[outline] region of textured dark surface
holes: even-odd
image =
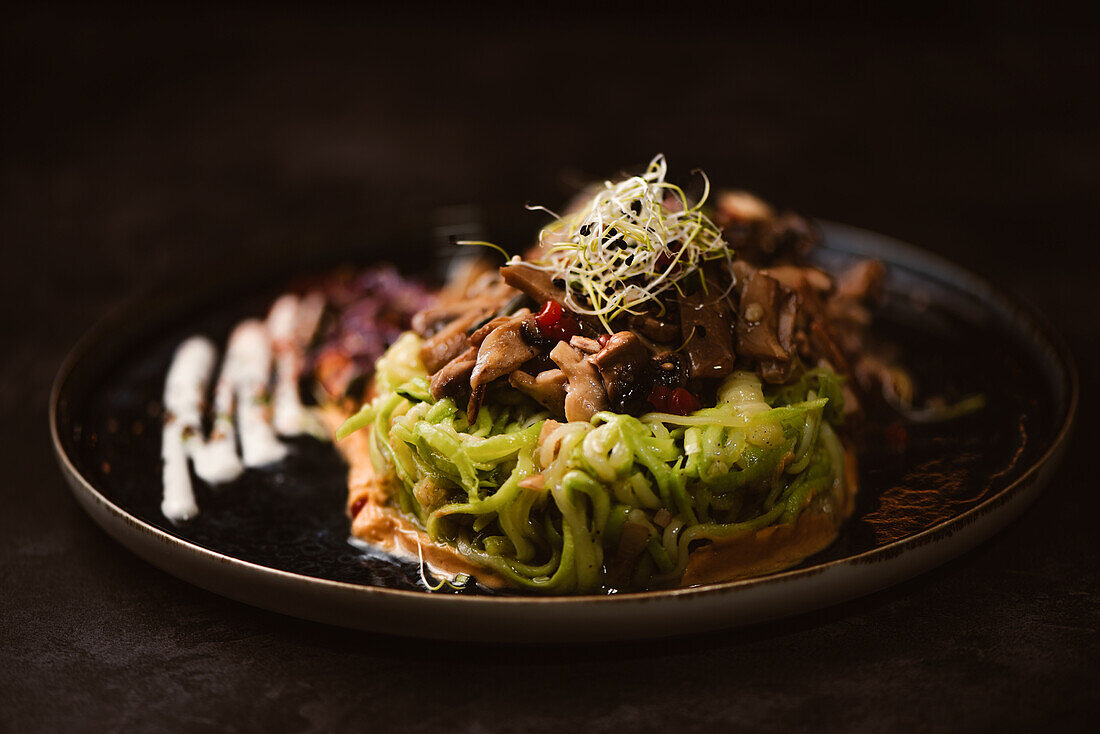
[[[1100,153],[1093,29],[1053,22],[967,25],[756,20],[634,20],[609,30],[586,16],[579,27],[540,19],[538,31],[506,16],[455,23],[321,12],[311,17],[233,13],[199,18],[181,11],[156,20],[25,11],[5,21],[0,290],[7,304],[0,396],[6,476],[0,534],[0,731],[363,729],[419,731],[693,730],[733,725],[752,730],[1088,729],[1099,712],[1095,444],[1096,380],[1089,351],[1097,342],[1095,214]],[[572,182],[644,160],[660,149],[678,169],[703,165],[716,182],[746,186],[810,213],[883,231],[949,256],[1032,301],[1061,327],[1083,368],[1083,416],[1064,466],[1035,506],[997,538],[942,569],[873,597],[785,622],[670,642],[575,648],[474,647],[373,637],[290,620],[227,601],[165,576],[106,538],[71,500],[50,454],[45,420],[48,385],[66,351],[99,316],[154,283],[200,283],[211,268],[336,248],[424,225],[423,212],[448,203],[485,202],[490,235],[524,227],[523,201],[559,202]],[[613,62],[641,38],[658,41],[653,69]],[[651,116],[621,102],[641,94],[654,103]]]

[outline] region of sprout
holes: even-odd
[[[666,181],[667,164],[662,154],[652,160],[643,174],[615,183],[606,181],[580,209],[561,218],[543,207],[528,207],[549,212],[557,220],[540,232],[540,242],[547,250],[544,258],[527,264],[550,273],[566,283],[565,304],[570,310],[598,318],[610,334],[610,322],[625,313],[637,314],[647,302],[654,302],[663,314],[660,295],[673,288],[683,294],[682,281],[696,274],[705,292],[706,282],[700,269],[705,262],[724,260],[733,280],[732,266],[733,254],[715,224],[701,211],[709,193],[709,181],[703,172],[704,192],[699,201],[692,206],[682,188]]]

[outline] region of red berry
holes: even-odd
[[[535,318],[540,330],[545,334],[547,329],[557,324],[562,319],[564,312],[562,305],[556,301],[551,300],[546,302]]]
[[[697,409],[699,404],[694,395],[684,388],[680,387],[673,390],[668,399],[668,412],[680,415],[687,415],[693,412]]]
[[[568,314],[565,314],[554,324],[543,331],[544,336],[561,341],[568,341],[579,332],[579,325],[575,318]]]
[[[607,334],[601,334],[598,338],[598,342],[601,347],[605,347],[611,339],[611,335]]]
[[[567,341],[580,332],[579,325],[574,316],[565,310],[558,301],[546,301],[535,318],[540,334],[545,338],[560,341]]]
[[[667,386],[658,384],[653,387],[648,399],[656,410],[662,412],[668,412],[669,408],[669,397],[672,391]]]
[[[352,504],[349,510],[349,516],[354,520],[365,505],[367,501],[367,496],[363,496],[356,499]]]

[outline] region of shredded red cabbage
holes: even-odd
[[[316,374],[325,390],[332,396],[344,395],[352,384],[372,376],[375,362],[402,332],[409,329],[412,316],[430,305],[433,299],[431,291],[421,283],[404,277],[391,266],[376,266],[350,276],[338,276],[325,285],[326,297],[336,316],[326,326],[310,355],[308,368]]]

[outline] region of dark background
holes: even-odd
[[[1071,15],[992,8],[960,18],[802,15],[770,9],[741,16],[670,2],[656,9],[521,9],[505,4],[471,14],[372,12],[328,4],[312,11],[176,7],[158,12],[23,8],[3,21],[1,288],[6,302],[0,397],[6,476],[0,513],[0,731],[325,730],[341,727],[474,731],[792,730],[1086,729],[1100,711],[1095,463],[1097,386],[1091,359],[1100,320],[1095,304],[1100,143],[1095,29]],[[46,422],[48,386],[67,350],[101,315],[143,290],[170,282],[200,283],[210,271],[357,247],[366,258],[386,254],[390,235],[429,231],[428,212],[453,203],[481,202],[489,235],[513,243],[540,223],[523,203],[560,204],[575,183],[643,162],[664,151],[676,173],[703,166],[717,184],[747,187],[813,215],[879,230],[951,257],[1038,306],[1061,329],[1082,366],[1085,403],[1068,459],[1038,503],[993,541],[930,574],[874,596],[792,620],[690,639],[583,648],[476,647],[391,639],[299,622],[225,600],[166,576],[116,545],[77,508],[51,457]]]

